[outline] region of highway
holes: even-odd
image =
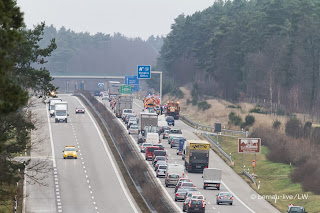
[[[211,168],[218,168],[222,170],[223,174],[222,178],[223,184],[220,189],[220,191],[230,191],[235,197],[233,206],[225,205],[216,205],[216,196],[219,191],[214,189],[209,189],[205,190],[202,188],[203,184],[202,174],[196,173],[189,173],[185,171],[185,173],[197,187],[197,190],[201,192],[206,198],[206,212],[219,212],[228,213],[239,212],[243,213],[250,212],[268,213],[273,212],[280,212],[265,200],[250,199],[250,198],[258,195],[247,183],[230,168],[214,151],[210,150],[209,159],[210,157],[209,166]],[[176,150],[170,147],[166,139],[162,139],[162,143],[167,151],[169,163],[178,163],[184,165],[184,162],[180,156],[176,155]],[[180,120],[176,120],[174,128],[178,128],[182,129],[183,136],[187,139],[200,139],[193,133],[194,129],[190,127]],[[135,99],[133,106],[134,112],[140,112],[143,108],[143,102]],[[166,188],[164,182],[164,178],[160,178],[161,184],[174,201],[174,188]],[[183,202],[176,202],[176,208],[182,209]],[[137,137],[134,135],[135,146],[138,150],[139,148],[136,142]],[[103,101],[106,106],[110,106],[108,101]],[[159,120],[164,120],[164,116],[159,116]],[[119,119],[119,123],[123,122]],[[151,161],[147,163],[151,165]],[[141,153],[141,155],[145,155]]]
[[[85,114],[75,114],[74,108],[82,105],[78,99],[72,96],[66,95],[59,95],[63,100],[68,102],[69,114],[68,123],[54,123],[54,118],[49,118],[47,114],[41,113],[42,119],[49,122],[49,127],[50,143],[53,148],[52,155],[53,168],[52,179],[54,181],[53,186],[54,195],[56,207],[56,212],[77,213],[91,213],[117,212],[121,213],[125,212],[129,213],[136,212],[140,212],[125,183],[102,134],[96,123],[87,110]],[[78,159],[63,159],[62,151],[66,145],[75,145],[78,152]],[[31,202],[36,202],[36,200],[29,199],[26,205]],[[27,208],[27,212],[42,212],[40,211],[32,211]]]

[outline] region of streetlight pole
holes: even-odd
[[[158,74],[160,74],[160,105],[162,101],[162,71],[151,71],[151,73]]]

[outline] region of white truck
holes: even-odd
[[[132,95],[118,95],[116,99],[115,111],[116,117],[121,118],[123,111],[123,109],[132,109],[133,102],[133,98]]]
[[[55,118],[55,123],[62,122],[62,121],[66,123],[67,123],[68,109],[68,103],[66,102],[58,102],[56,103],[55,104],[55,114],[54,112]]]
[[[142,132],[143,132],[145,127],[148,126],[153,126],[158,127],[158,115],[157,113],[141,112],[140,111],[139,126],[139,131]]]
[[[205,168],[203,171],[203,189],[206,189],[208,187],[213,187],[219,190],[221,185],[221,181],[222,171],[220,169],[214,168]]]
[[[55,103],[60,102],[62,102],[62,99],[58,98],[52,98],[54,99],[49,99],[48,108],[50,115],[50,117],[53,117],[55,113]]]
[[[184,166],[180,164],[169,164],[167,165],[166,174],[165,183],[166,187],[170,186],[171,185],[176,185],[178,182],[179,178],[183,178],[184,176]]]

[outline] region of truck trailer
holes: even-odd
[[[209,187],[213,187],[219,190],[221,185],[222,171],[220,169],[214,168],[205,168],[203,171],[203,189],[205,189]]]
[[[143,132],[145,127],[147,126],[151,126],[158,127],[158,115],[157,113],[141,112],[140,111],[139,126],[139,131],[142,132]]]
[[[60,98],[51,98],[53,99],[49,99],[48,105],[48,109],[50,114],[50,117],[53,117],[55,112],[55,103],[60,102],[62,102],[62,99]]]
[[[133,102],[133,98],[132,95],[118,95],[116,99],[116,103],[114,108],[116,116],[116,117],[121,118],[123,111],[123,109],[132,109]]]
[[[199,171],[203,172],[202,171],[206,168],[208,168],[209,160],[209,155],[210,145],[207,141],[201,140],[187,140],[186,143],[186,147],[184,159],[185,161],[185,167],[188,172]]]
[[[66,123],[67,123],[68,109],[68,103],[66,102],[59,102],[55,103],[55,123],[61,122],[62,121]]]

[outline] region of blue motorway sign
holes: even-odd
[[[128,85],[139,85],[139,81],[138,76],[125,76],[125,84]]]
[[[138,74],[138,79],[150,79],[151,77],[151,66],[149,65],[139,65],[138,68],[138,72],[137,76]]]

